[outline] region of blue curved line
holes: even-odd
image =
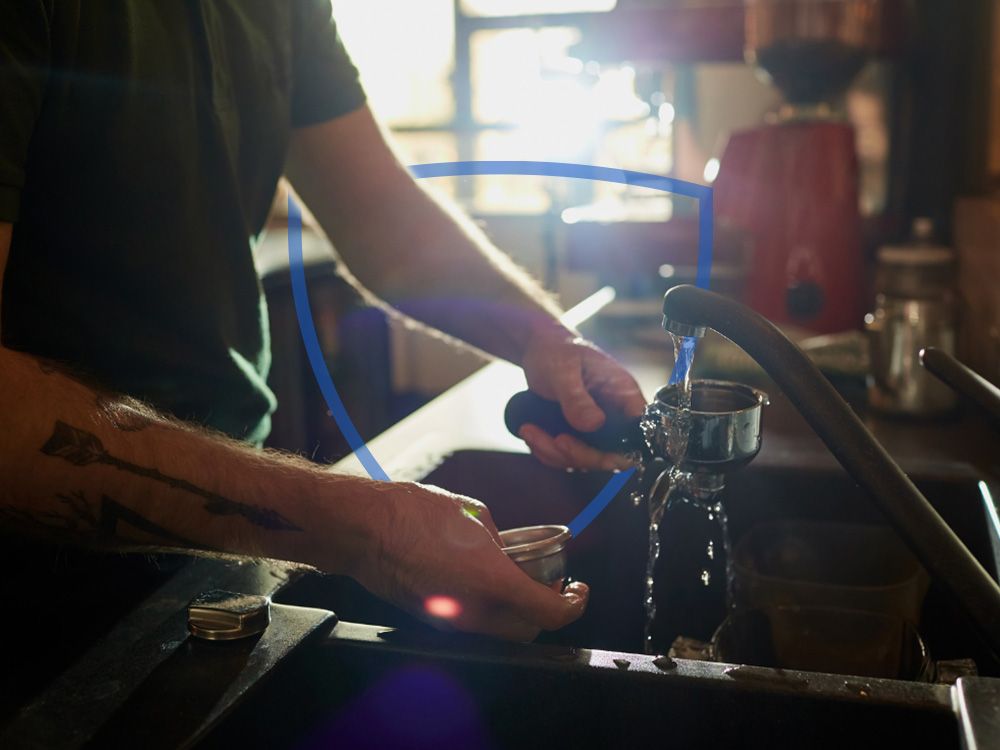
[[[608,505],[631,478],[636,471],[635,467],[614,474],[594,498],[577,515],[573,520],[569,522],[568,527],[573,537],[577,537]]]
[[[644,187],[694,198],[700,201],[711,195],[712,188],[705,186],[665,176],[593,165],[538,161],[463,161],[455,162],[429,163],[409,166],[411,173],[417,178],[484,175],[505,175],[561,177],[618,183],[638,187]]]
[[[371,478],[378,480],[389,481],[389,477],[371,453],[355,427],[334,385],[324,358],[313,321],[307,290],[303,259],[302,238],[302,212],[290,194],[288,200],[288,235],[290,272],[295,311],[311,368],[332,416],[347,440],[349,445]]]
[[[533,161],[462,161],[411,165],[409,169],[415,178],[494,175],[548,176],[603,181],[653,189],[696,198],[699,208],[699,230],[696,285],[708,289],[712,259],[713,235],[713,201],[712,188],[664,176],[592,165]],[[362,465],[373,479],[389,481],[389,477],[371,453],[355,427],[334,385],[322,353],[309,305],[303,261],[301,210],[290,195],[288,201],[288,226],[290,271],[296,315],[311,368],[332,416]],[[635,468],[614,474],[606,485],[569,524],[572,535],[577,536],[601,513],[635,473]],[[683,378],[690,366],[696,340],[685,337],[668,382],[675,383]]]

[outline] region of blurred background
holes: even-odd
[[[377,114],[391,131],[402,159],[409,164],[466,160],[539,160],[583,163],[667,175],[715,187],[716,244],[711,286],[747,302],[801,338],[819,334],[855,334],[839,340],[851,348],[862,335],[866,312],[877,311],[879,248],[920,244],[947,249],[953,259],[960,353],[989,378],[1000,374],[1000,210],[996,193],[1000,172],[1000,0],[600,0],[333,0],[334,17]],[[497,243],[569,306],[608,283],[618,297],[601,315],[615,336],[637,341],[663,336],[657,329],[659,300],[670,285],[693,281],[697,235],[695,202],[640,187],[543,177],[481,176],[426,180],[427,187],[459,203]],[[332,374],[363,436],[370,438],[480,366],[481,359],[400,327],[362,305],[337,277],[335,262],[323,238],[314,232],[306,234],[311,299]],[[273,383],[280,400],[271,444],[331,459],[347,452],[305,365],[291,304],[280,196],[273,226],[257,257],[269,298],[275,351]]]

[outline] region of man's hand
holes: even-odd
[[[571,623],[583,614],[589,593],[585,583],[572,583],[561,594],[529,578],[501,550],[499,535],[486,506],[478,501],[430,486],[408,483],[385,483],[379,490],[380,499],[372,505],[368,524],[373,536],[351,574],[374,594],[442,628],[481,633],[514,640],[530,641],[542,630],[554,630]]]
[[[608,355],[589,342],[554,322],[535,328],[528,341],[522,361],[529,388],[539,395],[559,402],[567,422],[578,431],[589,432],[599,429],[605,422],[605,410],[615,410],[629,417],[641,417],[645,407],[645,400],[636,382],[631,375]],[[622,455],[601,452],[566,434],[552,437],[535,425],[525,424],[519,434],[539,460],[547,465],[560,468],[601,469],[606,470],[628,468],[630,462]]]

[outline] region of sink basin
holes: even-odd
[[[581,621],[530,644],[508,644],[465,635],[438,633],[339,577],[308,576],[285,588],[274,600],[280,604],[335,609],[341,621],[321,643],[299,651],[202,743],[202,747],[229,747],[239,743],[301,747],[467,747],[582,746],[632,747],[669,741],[676,746],[784,747],[883,747],[887,736],[898,746],[960,748],[962,730],[977,724],[962,707],[980,702],[992,713],[997,680],[962,677],[957,686],[833,675],[679,659],[669,665],[640,654],[643,615],[640,600],[647,539],[646,513],[623,496],[569,545],[568,573],[592,584],[591,604]],[[543,467],[528,455],[483,451],[460,451],[446,458],[424,481],[477,497],[489,505],[499,528],[569,521],[607,481],[606,473],[565,473]],[[763,465],[749,467],[732,477],[725,496],[734,540],[761,521],[791,518],[880,523],[878,515],[847,475],[829,470],[792,469]],[[982,498],[974,476],[914,477],[920,487],[989,571],[996,571]],[[920,628],[934,658],[974,657],[982,674],[997,674],[997,666],[980,647],[957,607],[932,585],[925,601]],[[718,624],[723,612],[700,601],[707,624]],[[684,520],[678,520],[675,539],[684,541]]]
[[[591,599],[586,613],[578,622],[558,632],[542,634],[539,642],[640,653],[643,628],[642,581],[646,562],[648,523],[645,507],[633,507],[627,486],[602,515],[568,545],[568,574],[591,585]],[[425,482],[480,499],[488,505],[499,528],[567,522],[602,488],[610,475],[602,472],[566,472],[547,468],[527,454],[469,450],[453,453],[425,477]],[[878,524],[883,520],[858,486],[844,472],[828,469],[793,469],[761,463],[747,467],[731,476],[724,495],[734,545],[754,524],[781,519],[799,519]],[[657,569],[658,595],[685,602],[685,608],[697,610],[693,621],[701,632],[683,634],[708,638],[725,616],[722,587],[702,593],[699,585],[677,588],[676,580],[696,582],[704,554],[705,524],[701,514],[678,512],[662,530],[663,548]],[[350,580],[337,577],[308,576],[281,592],[276,601],[298,605],[334,609],[342,620],[429,631],[429,627],[373,597]],[[982,495],[974,475],[944,477],[913,477],[917,484],[988,571],[997,571]],[[996,668],[954,602],[932,584],[922,607],[921,632],[934,659],[975,658],[982,673],[997,674]],[[678,633],[671,629],[671,611],[659,607],[657,642],[668,645]],[[678,567],[690,566],[693,559],[699,567],[676,575]]]

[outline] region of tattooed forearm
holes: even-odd
[[[96,532],[100,525],[99,519],[81,491],[68,494],[60,494],[56,496],[66,512],[62,517],[68,530]]]
[[[4,505],[0,507],[0,524],[22,529],[40,535],[67,539],[76,542],[100,547],[118,545],[123,542],[137,543],[142,542],[159,547],[168,546],[210,551],[209,547],[176,534],[103,494],[97,512],[82,492],[56,495],[60,510],[37,510]],[[128,533],[124,527],[129,527],[133,533]]]
[[[134,510],[122,505],[106,495],[102,495],[98,525],[98,535],[103,542],[119,537],[119,524],[122,523],[151,536],[159,541],[193,549],[208,549],[207,547],[174,533],[142,516]]]
[[[167,475],[154,468],[140,466],[121,459],[110,454],[97,436],[69,425],[57,420],[53,433],[42,447],[41,452],[48,456],[58,457],[75,465],[104,464],[126,472],[162,483],[172,488],[182,490],[205,499],[204,510],[216,515],[237,515],[258,526],[273,530],[302,531],[299,527],[274,510],[232,500],[199,487],[185,480]]]

